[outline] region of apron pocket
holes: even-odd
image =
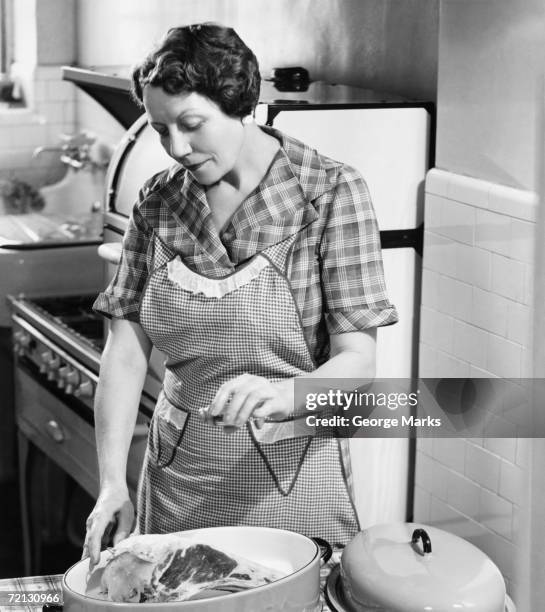
[[[252,437],[260,444],[273,444],[282,440],[299,438],[303,437],[307,438],[316,436],[316,427],[308,425],[305,418],[299,418],[292,420],[280,421],[276,422],[272,421],[266,421],[259,430],[251,419],[247,422],[251,432]]]
[[[151,423],[148,440],[149,452],[149,456],[152,463],[158,467],[163,468],[167,467],[171,464],[175,457],[177,449],[181,443],[186,425],[189,417],[189,413],[178,408],[168,400],[163,392],[161,392],[156,405]]]

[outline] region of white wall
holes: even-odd
[[[440,6],[437,130],[437,169],[430,172],[426,181],[425,234],[420,354],[420,377],[532,377],[532,350],[536,221],[538,217],[537,167],[540,145],[538,141],[538,94],[543,72],[545,40],[545,5],[539,0],[442,0]],[[528,510],[531,447],[526,439],[514,438],[423,440],[418,442],[415,505],[416,519],[438,525],[468,538],[485,551],[499,565],[516,600],[524,596],[523,576],[518,570],[527,562],[525,514]]]
[[[536,190],[535,160],[537,125],[536,105],[545,49],[545,4],[540,0],[442,0],[440,18],[437,154],[437,167],[455,172],[526,190]]]
[[[76,61],[76,30],[75,26],[76,12],[76,3],[72,0],[37,0],[37,30],[39,34],[37,42],[37,56],[39,65],[49,65],[70,64]]]
[[[143,52],[170,27],[206,20],[216,21],[233,27],[256,53],[265,77],[274,66],[303,65],[309,70],[311,78],[369,87],[420,98],[435,99],[436,84],[438,9],[436,0],[289,0],[182,0],[175,2],[168,0],[78,0],[78,61],[80,65],[130,65],[142,57]]]
[[[55,65],[74,62],[76,57],[75,22],[76,5],[74,0],[16,0],[13,4],[15,16],[15,27],[14,54],[16,62],[23,62],[41,65]]]
[[[377,89],[415,98],[435,100],[437,59],[438,7],[435,0],[278,0],[272,2],[265,0],[142,0],[77,0],[77,53],[79,66],[93,66],[110,72],[113,65],[119,74],[127,74],[131,65],[138,61],[166,31],[169,27],[204,21],[213,21],[232,26],[255,52],[264,78],[269,77],[272,67],[301,65],[307,68],[313,80],[319,79]],[[77,118],[79,127],[97,132],[101,140],[113,145],[120,139],[123,132],[118,124],[86,94],[77,93]]]
[[[532,357],[531,342],[533,294],[532,289],[535,227],[537,216],[537,199],[535,194],[444,171],[432,170],[427,176],[425,206],[425,233],[420,346],[420,377],[425,378],[515,378],[532,376]],[[417,446],[415,502],[416,521],[435,525],[468,539],[489,555],[500,568],[506,580],[511,594],[517,594],[520,560],[517,556],[525,551],[520,545],[522,516],[527,507],[528,470],[530,463],[528,441],[516,438],[513,430],[513,438],[419,439]]]

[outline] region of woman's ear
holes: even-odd
[[[249,114],[241,118],[241,121],[243,125],[248,125],[254,122],[254,118],[253,115]]]

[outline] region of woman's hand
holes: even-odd
[[[129,536],[133,527],[135,512],[126,487],[115,487],[111,486],[102,490],[93,510],[89,516],[86,523],[87,531],[83,550],[82,559],[90,557],[90,571],[99,561],[103,538],[108,535],[109,528],[113,526],[113,542],[114,546],[120,541]]]
[[[260,428],[267,417],[277,420],[285,419],[293,413],[293,379],[288,379],[277,382],[272,382],[263,377],[247,374],[243,374],[224,383],[218,390],[205,415],[205,419],[215,423],[220,417],[226,432],[231,432],[235,429],[241,427],[251,418],[255,419],[256,427]]]

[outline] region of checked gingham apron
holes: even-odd
[[[339,440],[295,434],[292,422],[266,424],[260,431],[251,422],[228,436],[220,425],[214,426],[204,422],[197,412],[210,404],[221,384],[245,372],[275,380],[307,374],[315,369],[285,273],[289,250],[297,237],[293,236],[263,250],[229,276],[219,279],[204,277],[187,268],[178,255],[174,257],[158,238],[154,238],[153,268],[141,301],[140,322],[154,344],[167,355],[165,380],[151,423],[138,498],[138,528],[141,533],[165,533],[212,526],[253,525],[290,529],[307,535],[324,537],[332,543],[346,543],[358,532],[358,524],[350,494]]]

